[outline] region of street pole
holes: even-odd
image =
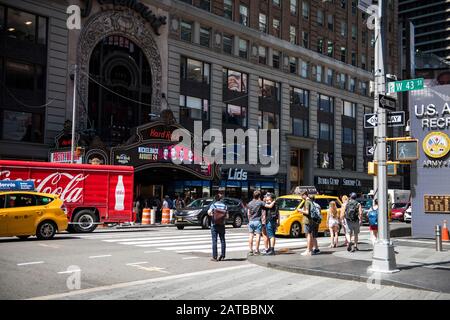
[[[386,108],[379,108],[379,94],[384,95],[386,91],[383,50],[385,33],[384,31],[383,18],[385,14],[384,0],[379,0],[377,9],[378,13],[375,19],[375,99],[374,106],[375,112],[378,116],[378,123],[375,138],[376,142],[375,159],[377,160],[378,170],[377,188],[378,190],[378,238],[374,246],[373,257],[371,271],[386,273],[391,273],[399,271],[396,266],[394,247],[390,240],[388,218],[387,175],[387,158],[386,145],[387,123],[387,115]]]
[[[73,98],[72,127],[71,147],[71,161],[72,165],[74,163],[75,143],[75,137],[76,117],[76,105],[77,85],[77,65],[75,65],[74,68],[74,85]]]

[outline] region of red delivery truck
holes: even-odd
[[[92,232],[98,224],[109,223],[121,223],[134,221],[133,206],[133,196],[134,168],[130,166],[122,166],[79,164],[69,164],[40,162],[0,160],[0,180],[34,180],[35,190],[39,192],[57,194],[63,200],[68,211],[69,227],[69,232]]]

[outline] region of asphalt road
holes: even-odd
[[[382,299],[400,295],[406,298],[449,299],[446,295],[398,288],[380,287],[375,290],[369,284],[296,274],[260,267],[247,262],[247,228],[235,229],[227,227],[227,260],[219,262],[210,261],[211,242],[210,231],[197,228],[187,228],[181,231],[171,226],[151,229],[137,230],[96,231],[90,234],[59,234],[51,241],[41,241],[34,239],[23,241],[16,238],[0,238],[0,299],[206,299],[301,299],[307,291],[309,298],[355,298],[362,297]],[[296,239],[278,238],[278,249],[300,250],[306,246],[305,238]],[[364,227],[361,241],[367,241],[368,231]],[[320,245],[328,245],[329,238],[320,238]]]

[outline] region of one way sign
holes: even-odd
[[[402,126],[406,125],[405,124],[405,112],[403,111],[399,111],[395,112],[391,112],[387,114],[387,123],[389,127]],[[364,128],[373,128],[378,125],[378,118],[377,114],[364,114]]]
[[[373,146],[366,146],[366,155],[368,156],[372,156],[370,157],[374,156],[375,151],[375,147]],[[388,145],[386,146],[387,150],[386,148],[387,155],[390,155],[391,151],[390,145]]]

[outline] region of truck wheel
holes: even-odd
[[[233,225],[234,228],[240,228],[242,225],[242,217],[240,215],[236,215],[234,218]]]
[[[76,213],[72,221],[78,223],[73,225],[72,225],[75,232],[78,233],[87,233],[92,232],[96,229],[97,225],[95,224],[96,220],[96,218],[93,212],[89,210],[83,210],[77,213]]]
[[[294,222],[291,226],[290,231],[290,237],[295,238],[300,238],[301,236],[301,226],[298,222]]]
[[[37,226],[36,234],[37,238],[41,240],[48,240],[54,237],[55,233],[56,233],[57,227],[55,223],[51,221],[45,221],[41,223],[40,223],[38,227]]]
[[[209,227],[209,220],[208,215],[205,215],[202,219],[202,229],[208,229]]]

